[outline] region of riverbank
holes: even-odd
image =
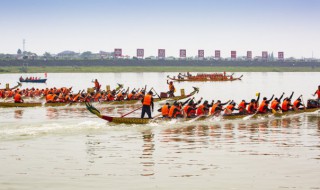
[[[320,72],[320,67],[313,67],[315,68],[309,67],[257,67],[259,66],[251,67],[225,67],[221,66],[217,67],[195,66],[185,66],[181,67],[177,66],[169,66],[165,67],[155,66],[84,66],[78,67],[70,66],[66,66],[36,67],[30,66],[23,70],[22,71],[21,67],[4,67],[0,68],[0,73],[4,74],[5,73],[20,73],[24,72],[29,73],[42,73],[46,72],[51,73],[90,73],[119,72],[189,72],[224,72],[222,71],[231,72]]]

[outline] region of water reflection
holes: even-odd
[[[18,110],[20,109],[14,111],[14,118],[17,119],[22,119],[23,118],[23,114],[24,110]]]
[[[147,130],[147,131],[142,132],[143,143],[142,150],[141,162],[140,163],[142,164],[143,168],[143,170],[141,174],[143,176],[153,176],[154,174],[154,165],[155,165],[154,161],[153,154],[155,150],[154,137],[154,135],[151,130]]]

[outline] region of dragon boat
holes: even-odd
[[[28,79],[24,79],[20,78],[19,80],[20,82],[31,83],[46,83],[47,79],[34,79],[32,80]]]
[[[242,80],[240,79],[244,76],[242,74],[241,76],[236,78],[230,76],[222,77],[224,76],[218,77],[212,77],[206,76],[208,77],[193,76],[189,76],[177,78],[175,77],[170,77],[168,74],[167,78],[174,81],[181,82],[212,82],[225,81],[229,81]]]
[[[40,107],[44,106],[45,107],[49,107],[70,106],[76,106],[76,105],[80,106],[84,106],[85,104],[85,102],[70,102],[62,103],[58,102],[52,103],[30,102],[20,103],[4,102],[0,102],[0,107]],[[176,101],[184,99],[190,97],[199,92],[199,88],[195,87],[193,87],[194,90],[189,94],[186,95],[182,93],[180,96],[171,97],[163,98],[154,98],[154,102],[157,102],[167,100],[171,100]],[[114,101],[96,102],[98,103],[108,105],[130,105],[138,103],[138,102],[142,100],[125,100],[121,101]]]
[[[173,119],[168,118],[164,118],[157,116],[156,117],[151,119],[147,118],[125,117],[115,117],[106,115],[102,115],[98,109],[97,109],[89,103],[86,103],[86,106],[89,111],[100,118],[106,120],[106,121],[118,124],[146,124],[151,123],[157,121],[169,121]],[[231,120],[242,119],[246,118],[250,119],[262,117],[266,117],[270,116],[279,117],[296,114],[316,112],[316,111],[320,112],[320,107],[316,107],[318,108],[309,108],[296,110],[292,110],[285,112],[278,111],[272,110],[272,112],[271,113],[261,114],[260,113],[256,114],[242,114],[234,113],[236,114],[221,115],[222,119],[227,120]],[[185,121],[200,120],[204,120],[209,118],[210,117],[216,117],[214,116],[210,116],[202,115],[204,116],[199,116],[195,118],[177,118],[177,120]]]

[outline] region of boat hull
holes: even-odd
[[[280,117],[295,114],[306,113],[311,112],[320,111],[320,108],[310,108],[310,109],[294,111],[290,111],[281,113],[276,113],[256,114],[238,114],[222,115],[223,120],[230,120],[243,119],[247,117],[251,119],[262,117],[267,117],[271,115],[275,116],[276,117]],[[172,119],[166,118],[157,118],[153,119],[143,118],[139,118],[125,117],[127,118],[121,117],[112,117],[104,115],[102,115],[99,117],[110,122],[120,124],[147,124],[156,121],[168,121]],[[178,120],[185,121],[189,121],[195,119],[195,118],[178,118]],[[196,119],[197,121],[202,120],[204,120],[208,118],[208,116],[205,116],[197,118]]]
[[[47,79],[43,79],[33,80],[21,80],[20,78],[20,82],[31,83],[44,83],[48,80]]]
[[[244,76],[241,75],[241,76],[237,78],[231,78],[233,79],[229,78],[225,79],[221,78],[221,79],[216,78],[218,79],[206,78],[200,78],[202,77],[198,78],[190,79],[189,78],[185,79],[182,79],[172,78],[168,76],[168,79],[179,82],[218,82],[229,81],[242,80],[240,79]]]

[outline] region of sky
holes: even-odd
[[[221,57],[230,57],[230,51],[235,50],[238,56],[245,55],[248,50],[252,51],[254,56],[261,56],[262,51],[274,52],[283,51],[286,57],[311,57],[320,58],[320,0],[314,0],[193,0],[82,0],[0,0],[0,53],[16,53],[18,49],[23,47],[22,40],[26,40],[25,50],[41,55],[46,52],[57,53],[67,50],[78,52],[90,51],[94,52],[105,51],[109,52],[121,47],[124,55],[136,56],[136,49],[141,48],[145,49],[145,56],[157,55],[157,49],[166,49],[166,56],[172,56],[179,57],[179,49],[186,49],[188,56],[196,56],[199,49],[203,49],[206,56],[214,55],[214,50],[221,50]]]

